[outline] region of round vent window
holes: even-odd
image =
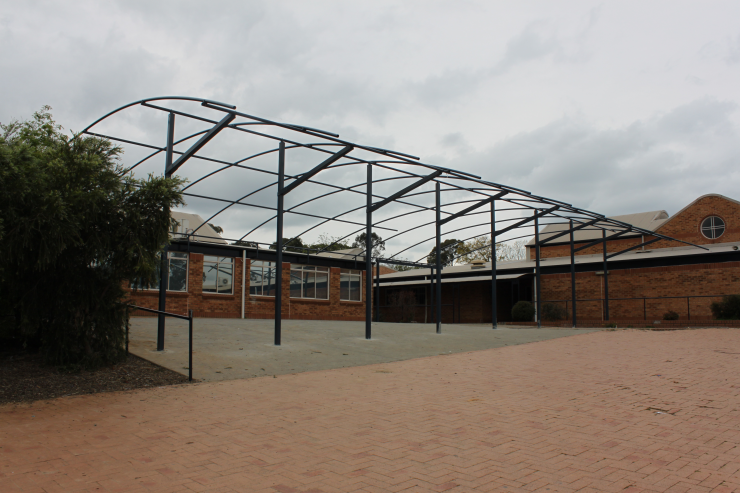
[[[702,233],[706,238],[711,239],[715,239],[721,237],[725,230],[725,222],[719,217],[715,216],[711,216],[704,219],[701,224],[700,228]]]

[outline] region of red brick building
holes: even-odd
[[[193,214],[173,213],[180,226],[179,233],[190,233],[194,226],[200,234],[189,241],[174,237],[168,251],[168,286],[166,298],[166,311],[185,315],[192,309],[195,317],[232,318],[275,318],[275,251],[228,244],[198,216]],[[366,295],[365,288],[364,257],[356,255],[363,249],[353,249],[310,255],[288,251],[283,253],[282,314],[283,319],[324,320],[364,320]],[[141,286],[130,291],[130,304],[157,310],[160,289],[156,286]],[[395,271],[381,265],[381,274]],[[150,315],[140,310],[136,315]]]
[[[710,194],[697,199],[672,216],[661,210],[614,218],[657,233],[705,247],[707,250],[679,243],[661,240],[608,259],[609,320],[627,323],[660,321],[668,310],[677,312],[681,321],[711,320],[710,302],[720,300],[722,295],[740,293],[740,202],[720,195]],[[481,265],[458,265],[445,268],[442,274],[442,321],[446,323],[491,323],[491,263]],[[392,320],[432,321],[430,271],[413,270],[381,276],[381,318]],[[585,323],[602,322],[605,317],[603,246],[597,245],[576,253],[575,270],[578,321]],[[566,235],[541,246],[541,287],[542,303],[557,303],[572,311],[570,256],[570,238]],[[499,322],[511,320],[511,307],[519,300],[535,301],[533,240],[527,247],[527,260],[497,263],[497,314]],[[607,253],[615,253],[654,239],[648,236],[624,234],[606,243]],[[601,237],[601,231],[581,231],[574,233],[575,249]],[[540,230],[540,241],[564,229],[564,225],[551,224]]]

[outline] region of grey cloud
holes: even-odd
[[[694,197],[711,192],[725,193],[732,196],[740,181],[740,173],[727,171],[735,168],[740,158],[740,135],[731,118],[738,108],[735,103],[704,99],[680,106],[664,114],[617,128],[599,129],[580,117],[566,117],[529,132],[524,132],[505,140],[482,152],[460,156],[460,160],[469,163],[481,174],[501,182],[570,203],[581,207],[611,214],[627,213],[658,208],[677,210]]]

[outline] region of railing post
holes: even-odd
[[[371,340],[372,306],[372,256],[371,258],[373,245],[372,238],[372,213],[371,209],[372,203],[372,164],[367,164],[367,171],[366,200],[366,227],[365,262],[366,285],[365,286],[366,307],[365,314],[365,340]]]
[[[603,259],[604,281],[604,312],[605,320],[609,322],[609,303],[608,282],[607,247],[606,234],[606,230],[602,229],[603,249]]]
[[[687,307],[688,319],[690,322],[690,298],[691,297],[687,296]]]
[[[442,268],[441,259],[441,206],[441,198],[440,183],[436,181],[436,223],[435,221],[436,229],[436,333],[441,335],[441,272]]]
[[[491,262],[492,268],[491,275],[492,297],[492,328],[497,330],[497,266],[496,245],[495,222],[495,200],[491,200]]]
[[[282,296],[282,283],[283,263],[282,254],[283,247],[282,243],[283,231],[283,218],[284,198],[283,194],[285,166],[285,142],[280,140],[279,151],[278,176],[277,199],[277,225],[276,272],[275,315],[274,338],[274,346],[281,346]]]
[[[189,367],[188,365],[189,371],[189,381],[192,382],[193,364],[192,351],[193,353],[193,311],[189,309],[188,313],[189,319]]]
[[[539,329],[541,326],[541,278],[540,253],[539,233],[537,211],[535,210],[534,226],[535,232],[535,254],[536,258],[535,271],[535,280],[536,284],[535,288],[536,304],[536,322]]]
[[[575,329],[577,324],[576,291],[575,263],[574,239],[573,220],[570,220],[570,244],[571,276],[571,289],[572,311],[572,325]]]

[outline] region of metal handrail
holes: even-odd
[[[193,311],[188,309],[188,316],[185,316],[169,312],[152,309],[134,305],[127,304],[126,306],[140,310],[189,321],[189,364],[188,368],[189,372],[188,376],[189,382],[192,382],[192,359],[193,337]],[[127,321],[126,328],[126,350],[128,354],[129,329],[129,325]]]

